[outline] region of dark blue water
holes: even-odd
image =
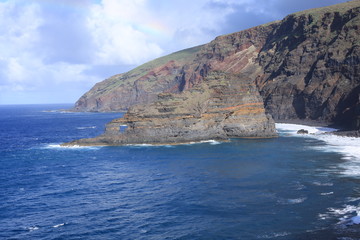
[[[71,107],[64,105],[30,105],[26,106],[0,106],[0,239],[360,239],[359,226],[350,222],[360,208],[360,179],[339,175],[343,161],[340,154],[315,150],[310,147],[326,145],[320,140],[287,136],[282,134],[280,138],[263,140],[234,140],[228,143],[205,143],[189,145],[148,147],[144,146],[74,148],[61,148],[57,144],[79,138],[95,136],[102,133],[105,123],[116,117],[120,117],[122,113],[68,113],[43,111]]]

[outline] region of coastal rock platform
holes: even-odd
[[[180,94],[168,93],[159,94],[157,101],[151,104],[134,106],[122,118],[116,119],[107,124],[105,133],[95,138],[81,139],[63,145],[106,145],[149,144],[178,144],[206,140],[226,140],[230,138],[246,137],[251,138],[277,137],[274,120],[270,116],[265,114],[265,110],[262,99],[254,82],[240,75],[235,75],[215,71],[208,75],[203,82]]]

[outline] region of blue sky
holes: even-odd
[[[293,12],[345,2],[345,0],[199,0],[10,0],[0,0],[0,104],[66,103],[73,103],[96,83],[115,74],[125,72],[149,60],[186,48],[206,43],[220,35],[238,31],[274,20],[279,20]]]

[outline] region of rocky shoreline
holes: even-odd
[[[300,125],[315,127],[331,128],[338,129],[335,131],[327,132],[322,134],[327,134],[345,137],[351,137],[360,138],[360,130],[348,130],[335,125],[332,123],[307,119],[288,119],[290,120],[286,120],[276,121],[276,123],[280,123]],[[303,130],[300,126],[298,130],[299,131]],[[305,133],[300,133],[303,134],[307,134]]]

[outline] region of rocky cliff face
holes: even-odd
[[[258,61],[264,72],[258,76],[257,83],[263,96],[267,110],[276,120],[289,119],[309,119],[335,123],[344,127],[360,129],[360,77],[359,73],[360,55],[360,1],[354,1],[326,8],[302,12],[286,17],[270,34],[258,57]]]
[[[197,66],[197,70],[187,75],[198,76],[213,70],[220,70],[231,73],[241,73],[255,81],[263,98],[267,112],[272,115],[274,119],[280,121],[293,119],[312,120],[336,124],[344,128],[353,129],[360,129],[360,80],[359,76],[360,42],[360,0],[318,9],[314,9],[290,15],[281,21],[257,27],[240,32],[219,37],[202,48],[194,62],[201,63]],[[188,78],[185,86],[191,86],[193,80]]]
[[[68,143],[71,145],[117,145],[146,143],[157,144],[174,144],[213,139],[220,140],[224,140],[235,137],[276,137],[275,125],[271,117],[266,115],[262,99],[256,86],[252,80],[240,75],[234,75],[222,72],[214,71],[202,80],[202,84],[196,84],[190,89],[181,94],[167,93],[159,94],[157,99],[154,103],[145,105],[138,105],[130,109],[123,118],[116,119],[107,124],[105,133],[101,136],[90,139],[83,139]],[[126,125],[126,130],[122,130]]]

